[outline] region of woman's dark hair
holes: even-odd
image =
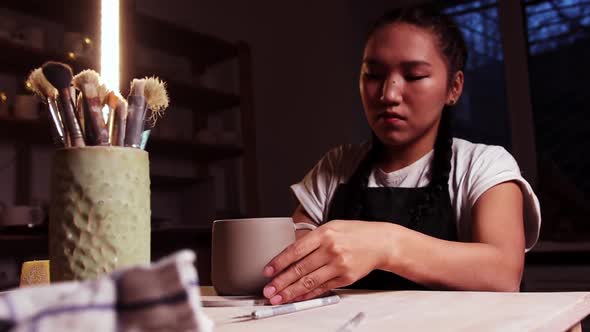
[[[448,70],[448,83],[449,89],[456,73],[464,68],[467,58],[467,48],[461,32],[455,22],[433,5],[421,5],[396,9],[387,12],[372,25],[366,37],[367,42],[374,32],[385,26],[396,23],[405,23],[429,30],[433,33],[437,40],[439,48],[446,62]],[[448,183],[451,166],[452,150],[452,140],[450,110],[450,106],[446,105],[443,109],[434,148],[434,155],[431,170],[430,188],[422,201],[414,207],[411,213],[412,223],[418,222],[424,209],[428,209],[432,201],[441,195],[444,190],[448,190]],[[365,158],[360,164],[355,176],[350,179],[349,184],[363,189],[367,188],[369,175],[383,148],[383,144],[373,132],[371,149]],[[362,214],[362,196],[358,197],[350,197],[352,204],[348,205],[350,209],[348,216],[360,218]],[[363,190],[355,191],[361,196]]]

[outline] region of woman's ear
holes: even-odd
[[[450,106],[455,105],[458,101],[462,93],[464,81],[464,75],[463,71],[459,71],[455,73],[455,74],[452,81],[451,80],[451,85],[448,94],[446,104]]]

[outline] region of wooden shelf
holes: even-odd
[[[134,77],[139,77],[156,75],[167,82],[169,95],[173,105],[186,107],[197,112],[212,112],[240,106],[241,100],[238,95],[232,94],[201,86],[197,84],[192,85],[188,83],[177,82],[170,78],[169,75],[159,73],[156,68],[152,69],[144,68],[136,71]],[[69,64],[76,74],[85,69],[97,69],[96,61],[85,58],[81,58],[74,60],[67,57],[67,54],[61,54],[44,52],[8,41],[0,39],[0,72],[7,73],[19,76],[24,80],[30,71],[40,66],[47,61],[59,61]]]
[[[176,55],[189,58],[194,67],[194,73],[199,74],[208,66],[231,58],[237,55],[236,45],[217,37],[203,34],[169,22],[138,12],[136,8],[132,8],[134,12],[133,25],[134,33],[139,43],[147,47],[162,50],[171,55]],[[100,6],[100,1],[82,1],[56,0],[49,2],[38,1],[33,4],[29,2],[20,0],[3,0],[0,7],[21,13],[25,15],[40,18],[55,23],[64,25],[67,31],[73,31],[90,34],[98,41]]]
[[[151,138],[148,142],[146,150],[155,155],[167,157],[172,159],[183,160],[189,160],[211,162],[234,158],[243,155],[243,148],[237,146],[225,145],[213,145],[194,143],[186,141],[180,141],[156,138]]]
[[[171,102],[175,105],[187,107],[196,112],[211,112],[218,111],[240,106],[240,97],[236,95],[223,92],[197,85],[190,85],[172,81],[174,80],[167,80],[167,84]]]
[[[137,13],[134,19],[134,28],[138,43],[146,47],[162,50],[168,54],[186,57],[192,62],[194,74],[200,73],[208,66],[228,59],[237,55],[237,50],[235,45],[222,39],[192,31],[169,22],[164,21],[139,13]]]
[[[147,150],[152,154],[158,156],[163,156],[179,160],[190,160],[206,162],[210,162],[234,158],[242,155],[243,149],[237,146],[221,145],[213,145],[203,144],[153,137],[148,141]],[[0,119],[0,141],[9,142],[21,142],[32,144],[51,145],[51,139],[48,120],[23,120],[11,118]]]
[[[551,253],[560,252],[564,253],[573,252],[586,252],[590,253],[590,239],[586,241],[573,242],[567,241],[569,242],[547,241],[539,241],[535,246],[530,252],[533,253]]]
[[[234,94],[227,93],[198,85],[191,85],[187,83],[177,82],[170,78],[165,74],[159,74],[156,70],[144,69],[137,72],[135,77],[141,77],[149,75],[156,75],[167,82],[169,92],[173,105],[183,106],[198,112],[210,112],[217,111],[239,106],[241,101],[240,97]],[[60,61],[71,65],[75,74],[85,69],[97,68],[93,61],[85,58],[81,58],[74,60],[68,58],[66,54],[61,54],[42,52],[26,46],[21,45],[0,39],[0,72],[8,73],[21,76],[23,80],[30,71],[40,66],[47,61]]]
[[[0,118],[0,141],[5,142],[36,144],[50,146],[52,143],[49,124],[48,120],[25,120],[14,118]]]
[[[192,84],[188,82],[180,82],[171,77],[171,74],[163,72],[155,67],[151,68],[141,67],[134,71],[133,77],[157,76],[161,79],[166,82],[168,93],[171,101],[171,105],[177,106],[186,107],[196,112],[214,112],[240,106],[241,102],[240,96],[230,93],[228,93],[205,87],[198,84]]]
[[[43,19],[59,24],[64,24],[68,31],[75,31],[85,33],[96,33],[99,29],[100,1],[78,1],[64,0],[42,1],[36,1],[32,3],[30,1],[14,0],[3,0],[0,7],[19,12],[25,15],[31,16]],[[95,16],[94,20],[88,19]],[[96,13],[92,16],[88,13]]]
[[[151,182],[152,192],[158,191],[159,192],[178,191],[203,182],[213,178],[211,177],[183,177],[160,175],[156,175],[152,174],[150,177]]]
[[[152,239],[158,242],[166,242],[163,238],[174,238],[180,236],[188,237],[205,244],[209,244],[211,237],[211,228],[179,225],[175,225],[173,226],[153,227],[151,231]],[[48,235],[47,234],[47,226],[45,225],[37,229],[25,230],[20,228],[16,228],[13,230],[8,230],[5,228],[0,229],[0,249],[10,242],[17,242],[26,247],[31,242],[36,242],[35,248],[46,248]]]
[[[147,150],[152,157],[162,157],[171,160],[184,160],[193,162],[200,167],[205,163],[244,156],[243,171],[247,175],[244,192],[248,193],[247,208],[253,216],[257,210],[257,184],[255,174],[256,152],[255,147],[254,112],[252,98],[251,55],[249,46],[242,42],[230,42],[214,36],[204,34],[176,24],[156,18],[138,10],[139,0],[121,1],[120,8],[122,17],[120,29],[121,35],[121,85],[124,91],[131,78],[156,75],[167,82],[172,106],[181,106],[194,112],[194,128],[199,130],[206,124],[205,120],[210,113],[239,107],[244,146],[200,144],[187,140],[163,139],[153,135],[148,143]],[[34,18],[51,22],[64,27],[64,31],[78,32],[92,37],[96,45],[100,43],[99,29],[100,1],[78,1],[60,0],[30,3],[22,0],[4,0],[0,8],[15,11]],[[16,201],[24,204],[31,199],[30,189],[22,190],[18,188],[31,188],[30,177],[32,170],[32,145],[52,146],[49,122],[43,111],[38,121],[29,121],[18,119],[0,119],[0,143],[14,144],[17,152],[17,177]],[[197,80],[187,81],[174,74],[164,72],[165,66],[158,70],[158,60],[153,60],[142,68],[137,65],[138,50],[142,47],[185,59],[191,64],[191,71],[186,77],[199,77],[211,66],[224,61],[235,60],[239,67],[235,72],[239,77],[239,92],[229,93],[201,86]],[[0,40],[0,72],[12,73],[24,79],[29,72],[49,60],[60,61],[70,64],[76,73],[84,69],[98,69],[98,57],[73,60],[59,50],[50,52]],[[204,180],[157,176],[151,179],[155,190],[181,190]],[[229,218],[238,215],[229,213]]]
[[[62,54],[53,53],[40,51],[27,46],[0,39],[0,68],[0,72],[22,76],[23,83],[29,71],[41,66],[45,61],[60,61],[69,64],[76,73],[84,69],[92,68],[96,68],[92,61],[85,58],[81,58],[74,60],[68,58],[66,53]]]

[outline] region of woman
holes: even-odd
[[[371,144],[342,146],[328,152],[300,183],[291,187],[300,203],[293,215],[294,221],[322,225],[315,230],[298,235],[298,240],[271,261],[262,272],[273,280],[264,288],[264,295],[274,304],[310,299],[334,288],[348,287],[368,289],[441,289],[499,291],[518,291],[522,275],[525,250],[530,249],[537,240],[540,224],[540,214],[538,201],[530,186],[522,177],[514,158],[502,148],[453,139],[450,132],[450,112],[462,93],[467,50],[459,29],[447,16],[426,7],[414,7],[391,11],[375,24],[366,40],[360,79],[360,91],[366,117],[373,133]]]

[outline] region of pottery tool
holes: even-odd
[[[102,113],[102,101],[99,92],[104,94],[103,99],[107,95],[101,87],[100,78],[99,74],[93,70],[84,70],[75,76],[73,79],[75,87],[82,92],[83,98],[85,130],[86,140],[89,145],[108,145],[108,133]]]
[[[341,298],[337,295],[332,295],[325,297],[317,298],[305,301],[290,303],[257,310],[252,311],[250,315],[246,315],[235,318],[246,318],[259,319],[271,317],[316,308],[339,303]]]
[[[36,95],[41,98],[43,102],[47,105],[48,113],[50,121],[50,126],[53,143],[59,147],[66,147],[66,138],[62,121],[59,114],[57,104],[58,90],[46,80],[41,68],[37,68],[31,72],[27,80],[28,84]]]
[[[126,125],[125,140],[125,146],[136,148],[140,148],[141,138],[145,119],[146,109],[146,100],[144,92],[145,88],[145,79],[133,79],[131,85],[130,94],[127,99],[128,103],[128,113]]]
[[[169,104],[169,99],[166,88],[166,83],[155,76],[145,78],[145,87],[144,92],[149,114],[146,119],[144,124],[144,128],[140,145],[140,149],[145,149],[152,128],[154,128],[158,118],[162,117]]]
[[[42,67],[42,71],[48,82],[58,90],[58,102],[59,108],[62,112],[63,118],[71,143],[71,145],[76,147],[85,146],[85,143],[81,132],[80,127],[75,115],[70,88],[73,76],[71,68],[66,64],[51,61],[46,63]]]
[[[252,306],[262,306],[271,304],[267,301],[269,300],[263,297],[247,296],[213,296],[201,295],[201,303],[203,307],[229,307]]]
[[[104,103],[108,108],[108,116],[106,125],[108,133],[108,143],[111,145],[115,145],[115,119],[116,109],[119,103],[119,98],[114,91],[110,91],[105,98]]]
[[[117,100],[117,105],[115,109],[115,115],[114,122],[113,135],[111,141],[113,145],[120,146],[124,146],[126,133],[126,127],[128,111],[128,103],[120,94],[116,94]]]

